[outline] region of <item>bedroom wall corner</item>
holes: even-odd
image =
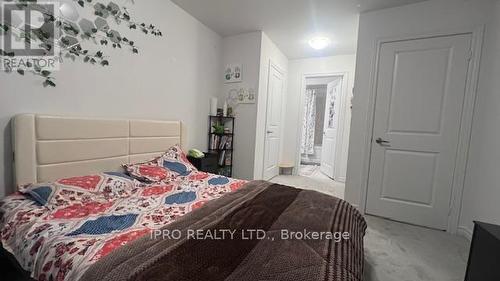
[[[285,83],[285,87],[283,90],[283,97],[281,109],[281,130],[280,134],[281,138],[281,142],[280,161],[282,157],[282,149],[284,145],[284,140],[283,135],[285,124],[285,115],[286,109],[285,107],[287,95],[288,73],[288,58],[264,32],[262,32],[261,41],[261,45],[259,75],[259,85],[257,101],[257,108],[255,132],[254,172],[253,179],[262,179],[264,166],[265,141],[267,102],[270,64],[273,64],[283,72]]]
[[[78,62],[66,61],[56,75],[57,88],[43,87],[40,80],[32,76],[21,76],[16,73],[8,74],[0,71],[0,139],[4,142],[0,147],[0,198],[16,190],[12,184],[12,158],[10,120],[14,115],[21,113],[39,113],[44,114],[114,118],[180,120],[185,126],[187,133],[186,148],[194,148],[205,149],[207,144],[207,117],[209,113],[209,98],[220,93],[220,75],[222,56],[222,38],[183,10],[170,1],[152,0],[148,1],[136,1],[132,11],[138,20],[146,20],[156,25],[162,30],[164,37],[158,38],[131,31],[126,26],[116,29],[135,41],[140,48],[140,55],[134,55],[124,50],[115,50],[110,47],[102,50],[110,56],[110,66],[106,67],[94,66]]]
[[[376,57],[375,43],[381,38],[394,38],[400,36],[422,36],[439,33],[456,32],[486,25],[487,35],[495,37],[495,29],[490,21],[492,10],[498,12],[498,1],[494,0],[469,1],[465,0],[443,0],[439,1],[427,1],[399,7],[364,13],[360,17],[356,72],[355,90],[353,104],[346,187],[346,200],[353,204],[363,206],[362,191],[366,186],[366,165],[369,161],[365,145],[370,138],[368,122],[369,118],[373,71]],[[498,77],[498,45],[493,45],[491,38],[486,40],[486,54],[483,53],[473,127],[472,141],[469,153],[469,163],[464,190],[460,223],[459,227],[470,229],[473,219],[484,219],[498,222],[500,211],[491,200],[498,197],[498,177],[494,167],[498,167],[498,155],[496,145],[499,139],[498,132],[494,124],[498,124],[498,83],[493,77]],[[481,154],[486,157],[481,160]]]
[[[233,89],[237,90],[241,88],[252,89],[257,93],[258,100],[261,42],[262,32],[256,31],[222,38],[222,67],[231,64],[242,64],[242,82],[234,83],[225,83],[223,80],[223,71],[219,72],[217,81],[222,85],[219,95],[219,106],[220,108],[228,96],[229,91]],[[238,178],[251,180],[254,176],[255,131],[257,114],[257,104],[239,104],[234,108],[235,120],[233,167],[233,177]]]
[[[490,15],[487,19],[485,38],[483,46],[482,62],[478,93],[472,129],[472,134],[469,152],[469,158],[464,189],[459,227],[459,231],[470,238],[473,230],[473,221],[477,220],[496,224],[500,224],[500,206],[497,201],[500,196],[500,190],[499,186],[500,178],[498,171],[500,164],[500,151],[498,147],[500,140],[500,131],[498,127],[500,120],[500,82],[498,78],[500,74],[500,1],[495,1],[493,8],[489,9]]]

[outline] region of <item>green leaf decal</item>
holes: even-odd
[[[43,86],[46,87],[48,86],[55,87],[56,85],[54,82],[49,79],[47,79],[43,82]]]
[[[82,62],[105,66],[110,66],[108,55],[104,56],[103,50],[82,49],[82,42],[87,41],[98,46],[109,46],[115,48],[129,47],[134,55],[140,53],[135,43],[115,30],[111,30],[109,24],[112,20],[118,25],[123,24],[130,29],[134,29],[147,35],[162,36],[161,30],[153,24],[137,21],[132,18],[127,7],[116,4],[114,0],[108,2],[104,4],[91,0],[74,0],[78,9],[90,9],[89,13],[83,14],[93,14],[98,17],[83,18],[78,15],[78,20],[70,20],[63,15],[44,14],[44,22],[49,28],[34,29],[29,32],[20,33],[18,37],[26,43],[36,43],[46,56],[54,56],[62,64],[65,57],[74,61],[80,58]],[[43,70],[38,64],[26,61],[27,69],[19,69],[5,68],[6,72],[16,72],[21,75],[25,75],[27,71],[44,78],[43,87],[56,87],[52,72],[47,68]],[[19,10],[26,10],[29,2],[41,2],[36,0],[20,0],[15,4]],[[0,49],[0,56],[13,57],[24,54],[21,52],[13,52]],[[0,36],[12,28],[0,19]],[[62,32],[54,32],[50,25],[57,27]],[[52,54],[56,45],[61,47],[56,54]],[[41,3],[39,8],[43,8]]]

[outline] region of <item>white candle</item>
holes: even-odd
[[[215,116],[217,115],[217,109],[218,101],[217,97],[212,97],[210,100],[210,115]]]

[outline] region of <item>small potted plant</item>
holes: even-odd
[[[213,131],[213,133],[218,134],[224,134],[224,125],[223,125],[219,123],[216,123],[212,125]]]

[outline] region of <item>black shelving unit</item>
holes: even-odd
[[[234,128],[235,118],[227,116],[209,116],[209,125],[208,148],[208,152],[212,153],[217,155],[218,169],[217,173],[225,176],[232,177],[233,168],[233,158],[234,136]],[[223,125],[225,129],[224,133],[215,133],[213,126],[215,124],[219,124]]]

